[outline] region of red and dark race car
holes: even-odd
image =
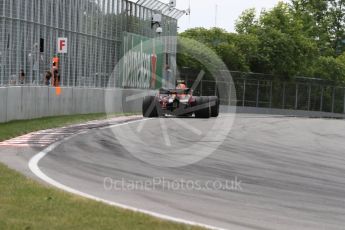
[[[197,118],[203,118],[218,117],[219,113],[219,105],[220,105],[218,97],[214,96],[193,96],[193,90],[185,87],[178,86],[176,89],[166,90],[168,89],[162,89],[154,96],[148,96],[144,98],[142,108],[143,112],[143,116],[149,118],[166,116],[185,117],[192,117],[193,115]]]

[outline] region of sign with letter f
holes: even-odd
[[[64,54],[68,52],[67,45],[67,38],[58,38],[58,53],[63,54]]]

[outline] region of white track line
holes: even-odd
[[[117,207],[136,212],[138,212],[162,219],[179,223],[195,226],[201,227],[214,230],[224,230],[224,229],[204,224],[192,221],[190,221],[178,218],[141,209],[110,201],[85,193],[69,187],[58,182],[48,176],[42,172],[38,165],[39,162],[52,151],[64,142],[78,135],[86,133],[87,131],[82,132],[64,139],[51,145],[30,159],[28,165],[32,173],[33,173],[39,178],[45,182],[57,188],[65,191],[85,198],[104,203],[108,205]],[[138,120],[136,121],[128,122],[107,127],[107,128],[117,127],[139,122],[143,122],[146,120]],[[102,129],[106,129],[105,127]]]

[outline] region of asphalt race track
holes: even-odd
[[[74,137],[64,142],[42,159],[37,166],[49,177],[66,186],[102,199],[177,218],[225,229],[345,229],[345,121],[341,120],[315,119],[275,116],[238,114],[235,119],[234,124],[228,135],[224,136],[224,141],[197,139],[198,126],[204,133],[216,120],[183,119],[189,126],[187,131],[182,127],[182,123],[173,118],[146,120],[144,125],[137,122],[123,126],[91,131]],[[199,148],[198,152],[191,148],[191,154],[204,159],[195,163],[175,168],[166,167],[170,161],[181,158],[170,150],[174,148],[182,149],[181,144],[192,143]],[[140,130],[138,138],[153,148],[158,146],[162,152],[152,151],[126,131]],[[211,155],[203,154],[200,149],[206,149],[214,143],[218,149]],[[219,118],[224,124],[234,116],[224,114]],[[174,183],[180,181],[179,187],[167,187],[168,182]],[[114,132],[121,133],[126,140],[118,140]],[[228,181],[236,182],[236,186],[224,187]],[[139,186],[141,181],[147,183],[144,190]],[[211,181],[215,182],[211,187],[202,187]],[[194,187],[196,183],[201,184],[202,189]],[[155,179],[156,185],[148,184]],[[167,184],[157,182],[164,179]],[[185,149],[180,154],[188,154]],[[130,186],[137,183],[135,188]],[[144,158],[139,159],[141,153]],[[162,166],[158,166],[161,159]]]

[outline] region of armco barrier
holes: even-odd
[[[130,96],[143,93],[146,91],[138,90],[112,89],[75,88],[61,88],[62,92],[58,97],[56,94],[56,89],[49,87],[34,87],[24,86],[22,87],[6,87],[0,88],[0,122],[5,122],[15,120],[31,119],[50,116],[54,116],[80,114],[101,113],[107,112],[110,113],[133,112],[140,112],[141,110],[142,100],[139,98],[130,102],[126,100],[127,96]],[[105,104],[105,97],[107,96],[111,99],[111,103]]]

